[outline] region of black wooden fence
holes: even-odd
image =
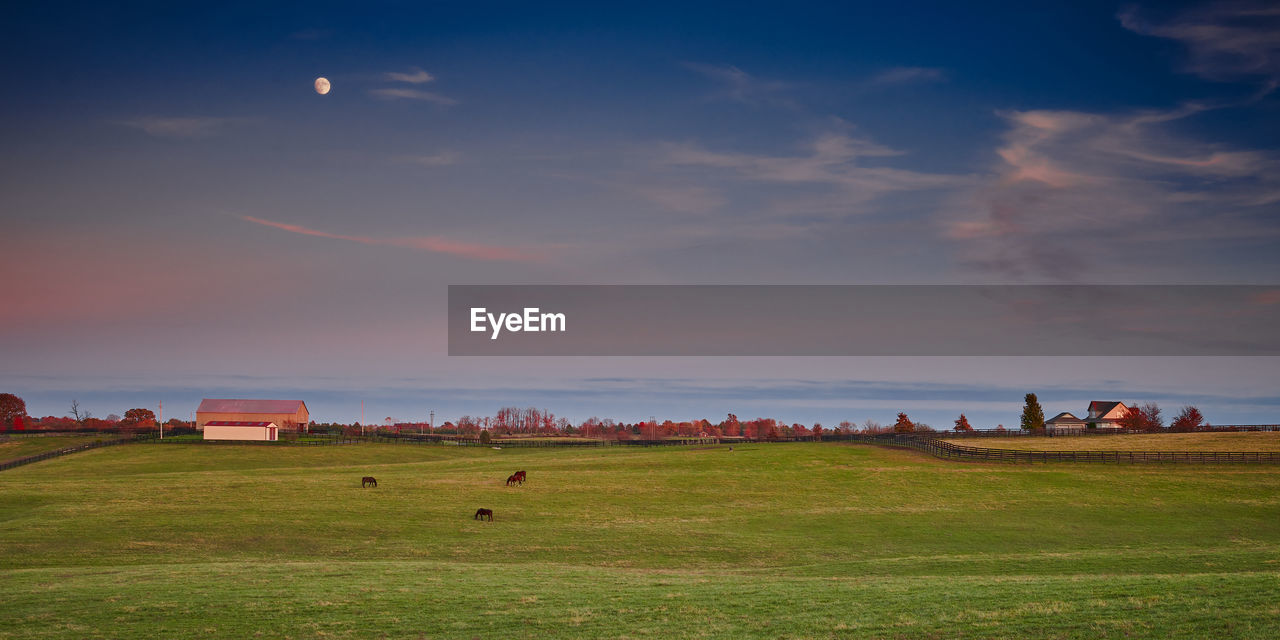
[[[1025,462],[1031,463],[1044,462],[1164,463],[1219,464],[1262,463],[1280,463],[1280,452],[1155,451],[1137,451],[1073,450],[1051,451],[994,448],[959,445],[932,437],[924,437],[908,434],[883,434],[866,436],[851,436],[849,441],[886,446],[906,447],[922,451],[943,459],[966,461]]]
[[[70,446],[4,462],[0,462],[0,471],[78,452],[104,447],[132,443],[147,439],[152,436],[146,435],[127,438],[120,438],[108,440],[101,440]]]
[[[945,431],[925,434],[832,434],[823,436],[823,441],[839,441],[915,449],[943,459],[965,461],[1048,463],[1053,462],[1238,464],[1280,464],[1280,452],[1148,451],[1131,451],[1079,450],[1049,451],[979,447],[960,445],[940,439],[953,436]],[[84,443],[0,463],[0,471],[86,450],[131,443],[170,444],[297,446],[318,446],[372,442],[445,446],[518,448],[546,448],[624,446],[671,446],[704,444],[707,439],[687,440],[518,440],[483,442],[478,439],[450,439],[431,437],[373,435],[357,436],[314,434],[293,434],[279,441],[215,441],[182,437],[158,438],[154,432],[130,437]],[[734,442],[758,442],[750,439],[738,439]]]

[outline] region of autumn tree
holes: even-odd
[[[141,408],[134,408],[125,412],[124,416],[119,422],[121,427],[144,427],[154,425],[156,418],[155,413],[149,409]]]
[[[1129,407],[1125,415],[1116,422],[1119,426],[1125,429],[1139,431],[1157,431],[1163,427],[1161,412],[1158,406],[1154,403],[1147,403],[1141,406],[1136,405]]]
[[[4,393],[0,395],[0,427],[8,428],[15,425],[26,416],[26,406],[24,400],[16,395],[8,393]]]
[[[726,420],[719,425],[722,431],[725,436],[737,436],[741,435],[741,424],[735,414],[729,413],[727,416]]]
[[[909,433],[915,431],[915,424],[910,420],[905,412],[901,412],[897,414],[897,419],[893,428],[894,433]]]
[[[1171,422],[1170,426],[1171,430],[1184,432],[1195,431],[1204,425],[1204,418],[1200,411],[1195,406],[1185,406],[1175,419]]]
[[[1142,408],[1145,430],[1152,431],[1161,430],[1164,426],[1163,419],[1160,409],[1156,403],[1145,403]]]
[[[1128,430],[1142,430],[1143,424],[1143,418],[1141,408],[1137,406],[1132,406],[1127,408],[1126,413],[1115,421],[1118,427]]]
[[[959,418],[955,422],[954,430],[958,432],[970,432],[974,430],[964,414],[960,414]]]
[[[469,415],[462,415],[457,422],[457,428],[459,435],[470,435],[478,433],[480,431],[479,420]]]
[[[1025,394],[1025,406],[1021,418],[1021,428],[1025,430],[1035,430],[1044,428],[1044,415],[1043,410],[1038,401],[1036,394],[1032,393]]]
[[[819,423],[815,423],[812,428],[811,432],[815,441],[821,441],[824,430],[824,427]]]

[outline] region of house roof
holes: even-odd
[[[1046,423],[1069,423],[1073,422],[1082,424],[1085,422],[1069,412],[1063,412],[1046,421]]]
[[[244,427],[261,427],[276,426],[274,422],[233,421],[210,421],[205,424],[205,426],[221,426]]]
[[[301,408],[305,408],[305,402],[298,400],[229,399],[203,399],[197,410],[199,412],[234,413],[269,413],[273,414],[290,413],[295,413]]]
[[[1102,401],[1092,401],[1089,406],[1089,412],[1100,416],[1104,415],[1112,410],[1116,407],[1123,404],[1122,402]]]

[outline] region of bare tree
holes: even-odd
[[[77,400],[73,399],[71,403],[71,411],[73,418],[77,421],[78,426],[83,427],[85,422],[91,418],[92,414],[87,410],[82,409]]]

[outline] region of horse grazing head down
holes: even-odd
[[[491,509],[483,508],[479,508],[476,512],[473,519],[480,520],[488,519],[488,521],[493,522],[493,513]]]
[[[506,481],[506,485],[510,486],[514,484],[523,484],[519,476],[515,474],[511,475]]]
[[[521,484],[526,480],[526,471],[520,470],[515,473],[514,475]]]
[[[369,486],[377,487],[377,481],[374,477],[370,476],[366,476],[362,478],[362,488]]]

